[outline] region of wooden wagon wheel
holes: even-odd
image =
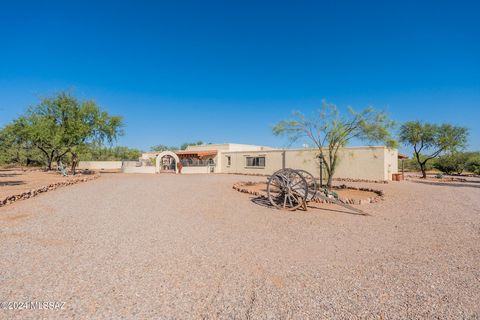
[[[296,210],[304,204],[309,192],[308,184],[305,178],[295,170],[291,169],[283,169],[276,172],[269,178],[267,186],[267,196],[272,205],[279,209],[286,210]]]
[[[318,191],[317,187],[317,183],[315,177],[310,173],[308,171],[299,169],[294,171],[298,172],[306,180],[308,187],[308,193],[306,199],[307,201],[311,201],[316,195]]]

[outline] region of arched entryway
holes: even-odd
[[[178,157],[174,152],[170,151],[166,151],[159,153],[156,157],[156,173],[168,172],[177,173],[178,173],[178,169],[177,164],[180,161]]]

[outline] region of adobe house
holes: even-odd
[[[266,175],[270,175],[278,170],[286,167],[306,170],[318,177],[320,173],[320,163],[317,149],[278,149],[262,146],[226,143],[224,144],[211,144],[195,146],[188,146],[185,150],[144,153],[137,161],[82,161],[78,164],[80,169],[104,170],[120,170],[125,173],[179,173],[179,163],[181,163],[181,174],[202,174],[221,173]],[[339,163],[334,177],[338,178],[379,181],[387,181],[392,180],[392,174],[398,173],[398,150],[380,146],[368,146],[366,147],[352,147],[344,148],[339,151]]]
[[[226,143],[224,144],[211,144],[195,146],[188,146],[185,150],[143,153],[138,161],[80,162],[80,169],[120,169],[125,173],[179,173],[179,163],[181,163],[181,174],[187,174],[204,173],[202,174],[220,173],[269,175],[280,169],[287,167],[307,170],[316,176],[320,176],[320,165],[317,149],[278,149],[262,146]],[[381,146],[369,146],[365,147],[352,147],[344,148],[339,151],[339,163],[337,167],[335,177],[337,178],[382,181],[392,180],[392,174],[398,173],[398,150]]]
[[[202,173],[221,173],[219,163],[221,158],[218,156],[224,152],[235,151],[239,152],[246,151],[250,151],[273,150],[273,148],[253,145],[226,143],[224,144],[213,144],[189,146],[184,150],[157,152],[148,152],[141,155],[140,162],[153,164],[153,159],[155,159],[155,173],[178,173],[178,163],[182,164],[181,174]],[[135,171],[133,168],[126,171],[131,172]],[[142,172],[144,169],[140,169]]]

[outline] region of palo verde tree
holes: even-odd
[[[318,148],[319,157],[323,158],[328,179],[327,186],[331,187],[336,168],[339,162],[338,152],[340,148],[344,147],[353,139],[371,142],[382,142],[391,148],[397,144],[391,136],[390,129],[395,125],[387,116],[385,112],[377,111],[373,108],[369,107],[360,112],[356,112],[351,108],[348,109],[348,115],[344,116],[340,115],[338,108],[333,104],[323,102],[320,110],[311,117],[305,117],[301,112],[294,112],[294,119],[281,121],[274,126],[273,131],[274,135],[284,135],[288,136],[291,142],[296,142],[302,139],[306,139]]]
[[[440,125],[428,123],[423,123],[419,121],[411,121],[403,124],[400,129],[399,141],[408,146],[412,146],[414,150],[414,156],[420,167],[423,179],[427,177],[426,172],[426,166],[429,161],[443,154],[455,152],[466,147],[469,131],[467,128],[445,124]]]
[[[72,171],[75,172],[75,168],[78,161],[78,149],[87,144],[94,143],[113,142],[122,132],[122,117],[112,116],[100,109],[94,101],[80,101],[68,93],[62,92],[55,96],[43,99],[37,106],[29,108],[25,115],[14,121],[14,125],[18,128],[18,134],[22,141],[26,141],[31,145],[39,149],[44,154],[48,169],[52,169],[52,162],[59,161],[70,152],[72,158]]]

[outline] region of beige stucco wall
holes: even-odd
[[[182,174],[202,174],[211,173],[210,169],[212,168],[208,166],[203,166],[195,167],[191,166],[193,167],[183,167],[181,173]]]
[[[125,167],[135,167],[140,166],[140,162],[138,161],[122,161],[122,166]]]
[[[156,157],[160,152],[145,152],[147,153],[143,153],[139,159],[140,160],[146,160],[151,159]]]
[[[392,174],[400,172],[398,170],[398,150],[396,149],[389,149],[385,148],[385,174],[388,178],[388,180],[392,180]]]
[[[155,174],[156,170],[156,167],[152,166],[145,166],[139,167],[127,166],[122,168],[122,172],[125,173],[146,173]]]
[[[317,158],[318,151],[314,149],[298,149],[294,150],[274,150],[239,152],[222,152],[219,156],[219,171],[223,173],[262,174],[269,175],[282,168],[282,153],[285,152],[285,167],[307,170],[316,176],[319,176],[319,162]],[[391,180],[391,173],[398,172],[397,163],[393,160],[399,153],[395,150],[390,150],[384,147],[354,147],[339,150],[339,163],[336,170],[335,178],[344,178],[374,180]],[[265,167],[246,167],[246,156],[262,156],[265,155]],[[231,156],[231,165],[228,167],[227,156]]]
[[[263,146],[251,145],[245,144],[225,143],[223,144],[209,144],[203,145],[187,146],[186,150],[191,151],[210,151],[214,150],[219,152],[224,151],[247,151],[270,150],[274,150],[274,148]],[[154,158],[161,152],[146,152],[141,155],[140,159],[145,159],[143,160]],[[183,151],[182,149],[177,151]]]
[[[80,161],[78,165],[78,169],[99,170],[112,170],[121,169],[122,167],[122,161]]]

